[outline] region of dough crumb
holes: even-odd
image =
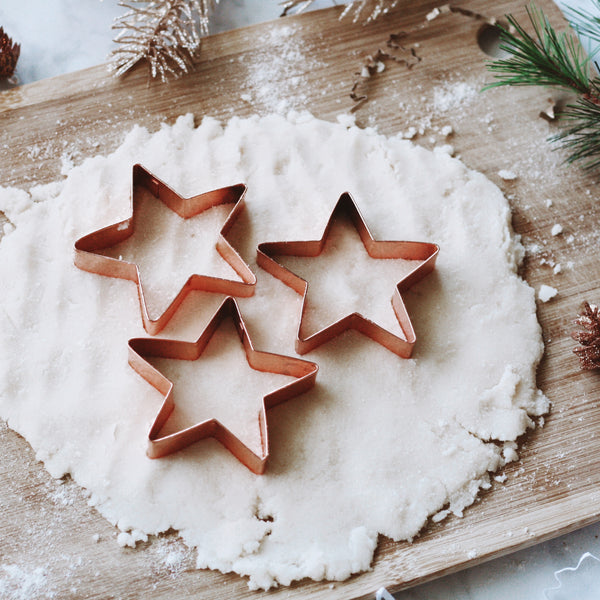
[[[135,548],[137,543],[140,541],[144,542],[148,542],[148,536],[140,530],[134,530],[130,532],[120,532],[117,538],[117,543],[122,547],[128,547]]]
[[[508,463],[513,462],[518,460],[518,454],[515,449],[509,447],[505,447],[502,453],[504,458],[507,464]]]
[[[427,21],[431,21],[438,17],[441,13],[440,9],[436,7],[426,15],[426,19]]]
[[[546,284],[542,284],[538,291],[538,297],[540,301],[545,303],[556,296],[559,291],[555,288]]]
[[[498,174],[503,180],[507,181],[511,181],[517,179],[517,175],[512,171],[503,169],[498,172]]]
[[[551,234],[552,236],[556,236],[562,233],[563,232],[563,228],[562,225],[557,223],[557,224],[554,225],[551,230]]]
[[[450,513],[450,512],[451,511],[446,509],[438,512],[431,517],[432,522],[436,523],[440,522],[446,518]]]
[[[553,206],[553,202],[552,199],[546,199],[545,203],[548,208],[552,207]]]

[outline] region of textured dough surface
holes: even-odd
[[[189,115],[153,134],[136,127],[112,155],[89,159],[69,172],[64,182],[30,190],[0,189],[0,207],[16,227],[0,241],[0,416],[27,439],[53,476],[69,474],[90,493],[90,502],[121,530],[156,534],[174,527],[197,552],[197,566],[248,575],[251,587],[267,587],[307,577],[339,580],[370,567],[379,532],[397,540],[415,537],[430,516],[448,508],[459,515],[504,460],[498,441],[513,442],[548,405],[535,385],[535,371],[543,349],[532,291],[515,272],[523,249],[511,235],[509,206],[497,186],[450,156],[345,124],[324,122],[307,115],[273,116],[217,122],[207,117],[197,129]],[[301,297],[255,265],[256,245],[265,241],[318,239],[341,192],[351,192],[375,238],[435,242],[441,247],[436,271],[403,295],[418,338],[412,360],[402,359],[358,333],[348,332],[303,357],[320,365],[316,388],[269,411],[271,455],[265,476],[255,476],[217,443],[208,439],[160,461],[145,457],[148,431],[162,398],[127,365],[127,339],[143,335],[135,284],[83,272],[73,266],[73,242],[80,236],[130,216],[131,165],[138,161],[184,196],[240,182],[248,183],[247,207],[229,237],[259,278],[255,296],[238,302],[256,348],[293,356]],[[220,392],[219,379],[227,380],[230,395],[244,388],[244,397],[265,394],[264,382],[236,378],[243,357],[224,329],[211,343],[206,360],[214,362],[202,393]],[[214,230],[213,216],[193,220],[170,236],[170,220],[152,246],[154,262],[165,260],[174,282],[184,279],[195,266],[186,245],[192,237]],[[193,292],[162,336],[195,340],[222,298],[213,294]],[[359,261],[344,266],[338,254],[330,270],[321,275],[344,302],[358,291],[345,284],[361,269],[356,280],[372,294],[392,298],[389,280],[381,285]],[[256,409],[224,409],[223,419],[242,419]],[[231,423],[252,441],[254,423]],[[171,290],[158,289],[154,300],[159,307]],[[390,314],[370,315],[388,324]],[[228,360],[216,360],[220,347]],[[391,306],[378,302],[384,314]]]

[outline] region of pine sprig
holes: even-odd
[[[593,41],[600,42],[600,18],[584,10],[566,7],[565,11],[569,19],[571,25],[578,34],[586,37]],[[600,1],[596,0],[597,7],[600,7]]]
[[[166,82],[169,76],[177,77],[192,70],[194,58],[199,49],[202,35],[208,33],[208,18],[214,0],[130,0],[118,3],[129,11],[116,21],[112,28],[120,31],[114,40],[119,46],[113,53],[112,69],[117,76],[124,74],[142,59],[148,61],[152,77],[159,77]]]
[[[501,42],[500,49],[509,54],[509,58],[494,61],[488,67],[498,81],[488,85],[485,89],[501,86],[520,86],[533,85],[564,88],[582,94],[588,94],[594,86],[597,90],[597,82],[591,78],[589,60],[575,36],[569,32],[557,33],[542,11],[532,5],[526,9],[535,34],[531,36],[516,20],[512,15],[507,15],[508,28],[501,28]]]
[[[579,162],[586,170],[592,170],[600,167],[600,105],[586,98],[579,98],[576,103],[567,106],[561,116],[565,128],[558,134],[550,138],[550,140],[559,142],[563,148],[567,149],[570,153],[567,159],[568,163]]]
[[[485,86],[483,90],[501,86],[539,86],[559,88],[575,93],[578,97],[573,103],[567,105],[559,116],[565,127],[556,135],[551,137],[550,141],[558,142],[561,147],[569,152],[567,163],[579,162],[586,170],[600,167],[600,80],[593,70],[591,58],[586,55],[576,36],[570,32],[557,33],[543,12],[531,4],[527,11],[534,35],[527,32],[512,15],[507,15],[508,27],[501,28],[501,48],[509,57],[494,61],[487,65],[497,81]],[[588,15],[587,25],[582,21],[573,24],[577,29],[595,33],[600,42],[600,22]],[[582,13],[576,13],[580,19],[586,16]]]

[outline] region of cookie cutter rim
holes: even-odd
[[[132,169],[131,204],[131,216],[124,220],[99,229],[80,238],[74,243],[74,264],[82,270],[101,275],[133,281],[136,285],[144,329],[151,335],[155,335],[164,329],[190,291],[195,290],[245,297],[252,296],[255,290],[256,276],[225,237],[245,207],[246,184],[238,184],[221,188],[186,198],[179,195],[170,187],[140,164],[135,164]],[[219,232],[216,248],[221,257],[229,264],[242,280],[237,281],[207,275],[191,274],[188,279],[162,314],[154,319],[150,317],[141,281],[140,270],[136,263],[116,259],[99,253],[129,238],[135,233],[136,187],[144,187],[156,198],[181,217],[187,219],[217,205],[230,204],[234,205]]]
[[[426,242],[375,240],[350,193],[345,192],[339,198],[330,215],[320,240],[266,242],[258,244],[256,264],[302,296],[302,305],[295,346],[296,352],[302,356],[350,329],[356,330],[403,358],[411,358],[417,338],[411,321],[402,298],[402,294],[434,270],[439,248],[438,244]],[[331,229],[337,217],[342,212],[347,215],[355,228],[369,256],[373,258],[391,258],[423,261],[397,283],[392,296],[391,304],[405,339],[398,336],[357,312],[347,315],[307,337],[302,337],[302,326],[307,306],[308,282],[276,261],[272,256],[291,256],[316,257],[322,253]]]
[[[309,390],[314,386],[319,368],[317,364],[302,359],[255,350],[235,298],[227,297],[213,315],[198,339],[194,342],[154,338],[134,338],[129,340],[129,365],[164,397],[161,407],[149,431],[147,454],[150,458],[159,458],[181,450],[203,439],[212,437],[218,441],[249,469],[256,474],[263,474],[270,454],[267,413],[269,409]],[[256,370],[292,376],[295,380],[263,396],[258,416],[261,442],[260,454],[254,452],[217,419],[211,418],[171,434],[161,437],[160,432],[175,408],[172,393],[174,384],[143,357],[155,357],[194,360],[199,359],[210,340],[226,318],[231,318],[241,341],[250,367]]]

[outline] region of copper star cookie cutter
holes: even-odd
[[[341,195],[330,216],[322,236],[320,240],[266,242],[258,245],[257,256],[257,264],[303,297],[302,306],[295,347],[298,354],[305,354],[336,337],[349,329],[354,329],[367,336],[403,358],[410,358],[416,341],[416,335],[401,294],[410,288],[433,271],[440,246],[433,243],[406,241],[379,241],[374,239],[367,226],[351,195],[347,192]],[[378,259],[398,259],[422,261],[397,284],[391,299],[391,304],[405,339],[394,334],[356,312],[342,318],[307,337],[301,335],[303,321],[307,308],[308,282],[295,274],[274,260],[273,256],[287,256],[316,257],[323,251],[328,235],[336,218],[344,213],[353,224],[369,256]]]
[[[129,363],[134,370],[164,396],[163,403],[149,433],[147,454],[151,458],[159,458],[181,450],[205,438],[215,438],[250,470],[257,474],[263,474],[269,455],[269,446],[267,410],[307,391],[314,386],[319,365],[302,359],[255,350],[235,299],[228,296],[217,310],[196,342],[151,338],[136,338],[129,340]],[[261,442],[261,449],[258,455],[216,419],[209,419],[169,435],[161,436],[160,432],[175,408],[172,393],[174,384],[147,361],[145,357],[169,358],[193,361],[199,359],[210,340],[223,321],[231,317],[245,351],[248,364],[255,370],[292,376],[295,380],[264,396],[258,418]]]
[[[131,200],[132,214],[128,219],[108,226],[84,236],[75,242],[75,265],[82,270],[106,276],[129,280],[136,283],[144,328],[151,335],[157,334],[166,326],[190,291],[197,290],[236,296],[249,297],[254,293],[256,278],[254,274],[226,238],[230,230],[244,208],[244,200],[247,188],[243,183],[222,188],[187,198],[182,197],[140,164],[133,165]],[[216,248],[220,255],[234,270],[242,281],[230,280],[212,276],[192,274],[161,316],[154,320],[150,318],[141,282],[139,269],[136,264],[102,255],[102,251],[128,239],[135,231],[136,187],[143,187],[183,219],[188,219],[210,208],[223,204],[230,204],[234,205],[219,233]]]

